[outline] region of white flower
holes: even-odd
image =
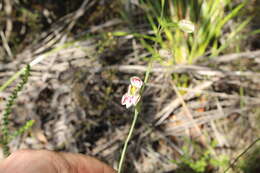
[[[143,84],[142,80],[138,77],[134,76],[135,77],[131,77],[130,80],[131,84],[129,85],[127,93],[126,93],[122,96],[121,103],[122,105],[126,105],[126,108],[128,108],[132,106],[136,106],[139,101],[141,97],[140,94],[140,90]]]

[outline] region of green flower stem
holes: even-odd
[[[135,108],[135,112],[132,124],[130,130],[126,139],[124,145],[121,156],[119,163],[118,169],[118,173],[121,173],[122,169],[125,156],[128,144],[130,140],[135,126],[139,112],[137,109],[138,108]]]

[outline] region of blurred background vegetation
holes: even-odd
[[[28,82],[18,98],[8,120],[10,130],[18,129],[31,120],[35,123],[32,128],[21,128],[26,132],[9,142],[10,152],[23,148],[46,149],[82,153],[96,157],[115,167],[118,163],[120,152],[132,119],[133,109],[126,110],[120,103],[121,97],[126,92],[130,76],[144,77],[148,64],[152,64],[151,74],[145,91],[142,97],[142,110],[126,157],[125,172],[134,173],[205,173],[224,172],[242,151],[259,138],[260,116],[260,1],[250,0],[1,0],[0,5],[0,98],[0,112],[2,116],[6,101],[14,86],[19,83],[18,76],[26,64],[31,64],[31,75]],[[228,172],[260,173],[259,163],[259,143],[255,142],[253,146],[232,165]],[[186,20],[195,24],[195,31],[191,33],[184,32],[178,25],[180,20]]]

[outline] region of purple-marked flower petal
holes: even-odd
[[[131,96],[127,93],[123,95],[121,100],[121,104],[124,105],[125,105],[130,102],[131,98]]]
[[[126,107],[127,109],[133,105],[133,103],[134,102],[130,101],[126,103]]]
[[[133,104],[134,106],[134,102],[136,98],[134,97],[136,96],[132,96],[127,93],[125,94],[124,94],[121,100],[121,104],[124,105],[126,105],[126,108],[128,108],[132,106]]]
[[[131,85],[132,85],[138,88],[141,88],[143,84],[142,80],[138,77],[136,76],[134,76],[130,78]]]

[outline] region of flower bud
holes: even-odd
[[[180,29],[187,33],[193,33],[195,30],[195,26],[191,21],[187,20],[183,20],[179,21],[178,25]]]
[[[166,49],[160,49],[158,53],[159,53],[160,57],[168,59],[171,59],[173,55],[171,51]]]

